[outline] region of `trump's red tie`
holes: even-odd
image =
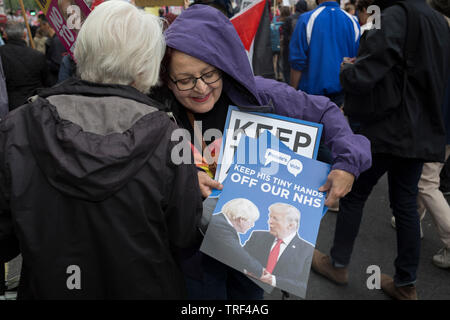
[[[272,273],[272,272],[276,265],[280,250],[280,247],[283,242],[282,239],[278,239],[276,244],[270,252],[267,263],[266,270],[267,272]]]

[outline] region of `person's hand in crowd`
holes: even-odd
[[[347,57],[343,57],[343,61],[341,62],[340,69],[341,73],[344,68],[345,64],[354,64],[354,63],[356,59],[356,57],[351,57],[353,58]]]
[[[343,63],[348,63],[353,64],[355,62],[356,58],[357,57],[343,57]]]
[[[215,189],[222,190],[223,186],[223,185],[219,183],[219,182],[212,179],[206,172],[200,171],[199,170],[198,175],[199,186],[203,197],[206,198],[212,193],[212,189]]]
[[[351,191],[352,186],[355,179],[354,175],[350,173],[343,170],[335,169],[330,172],[328,176],[327,180],[325,184],[318,189],[322,192],[327,192],[325,206],[332,207],[336,205],[340,198],[344,197],[347,193]]]

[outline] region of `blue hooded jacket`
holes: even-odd
[[[340,65],[344,57],[355,57],[358,51],[360,34],[360,28],[356,18],[339,8],[339,4],[334,1],[329,1],[321,4],[315,10],[304,13],[299,18],[291,38],[289,60],[292,68],[296,70],[303,71],[298,88],[310,94],[315,94],[319,95],[328,94],[333,94],[341,92],[342,88],[339,82],[339,77]]]
[[[202,5],[194,5],[182,13],[165,32],[167,46],[199,59],[225,72],[230,77],[223,77],[223,90],[235,105],[261,111],[261,106],[271,106],[270,112],[285,116],[323,124],[323,141],[332,150],[333,162],[332,169],[340,169],[352,173],[356,177],[371,166],[370,143],[364,136],[353,134],[346,120],[338,107],[325,97],[308,95],[302,91],[298,91],[284,83],[260,77],[254,76],[244,47],[238,35],[231,22],[219,11],[211,7]]]

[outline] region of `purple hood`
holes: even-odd
[[[235,105],[260,110],[266,106],[266,110],[280,115],[323,124],[323,142],[332,150],[333,162],[332,169],[341,169],[351,173],[358,177],[360,173],[368,169],[371,164],[370,142],[364,136],[353,134],[339,108],[326,97],[309,95],[301,91],[296,90],[286,84],[269,79],[254,76],[244,47],[232,23],[219,10],[203,5],[194,5],[182,13],[171,25],[165,33],[167,46],[192,56],[220,69],[230,77],[224,77],[224,91]]]
[[[203,61],[220,69],[227,74],[241,85],[257,100],[259,105],[264,104],[259,97],[254,75],[251,67],[244,47],[234,27],[228,18],[218,10],[212,7],[205,5],[194,5],[180,15],[170,26],[165,33],[167,46],[187,54]],[[249,106],[255,104],[248,100],[236,86],[228,82],[224,78],[224,90],[235,104],[242,106]]]

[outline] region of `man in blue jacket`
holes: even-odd
[[[340,8],[336,1],[318,0],[318,6],[315,10],[305,13],[300,16],[291,38],[289,58],[291,69],[290,85],[309,94],[327,96],[340,107],[343,102],[343,94],[339,79],[340,64],[344,57],[355,57],[359,46],[360,30],[359,25],[355,18]]]

